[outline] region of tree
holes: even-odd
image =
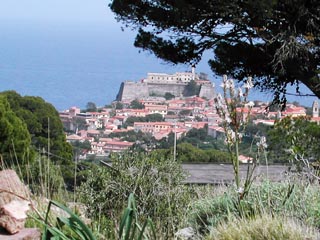
[[[74,125],[75,125],[77,130],[86,130],[87,128],[87,123],[85,119],[81,117],[75,117],[73,119]]]
[[[32,144],[35,149],[47,152],[49,150],[50,157],[55,161],[61,163],[70,163],[72,160],[72,148],[70,144],[66,142],[66,138],[63,130],[63,126],[58,113],[54,107],[39,97],[26,96],[24,97],[13,91],[0,92],[0,96],[4,96],[10,104],[12,110],[21,121],[26,124],[28,130],[32,138]]]
[[[119,109],[120,110],[124,108],[123,104],[120,102],[116,102],[115,109]]]
[[[200,140],[201,141],[205,141],[207,139],[208,135],[208,126],[207,124],[204,128],[200,128],[200,129],[193,128],[187,132],[186,137],[187,138],[196,138]]]
[[[299,107],[300,105],[301,104],[297,101],[293,101],[292,104],[295,106]]]
[[[88,102],[86,106],[86,111],[89,112],[96,112],[97,110],[96,104],[93,102]]]
[[[184,117],[189,116],[191,115],[191,110],[187,109],[184,109],[179,112],[179,116],[186,116]]]
[[[146,118],[146,122],[160,122],[164,121],[164,120],[163,116],[159,113],[152,113],[154,114],[150,114],[146,115],[145,120]]]
[[[87,140],[86,140],[83,142],[78,141],[72,142],[71,143],[71,144],[73,148],[73,153],[75,161],[78,161],[80,155],[84,153],[82,152],[86,152],[90,150],[91,150],[91,143]]]
[[[185,88],[183,94],[185,96],[191,96],[198,95],[200,90],[200,86],[198,86],[194,80],[191,80]]]
[[[182,143],[177,145],[177,159],[182,162],[207,162],[209,161],[208,157],[203,150],[199,149],[191,144],[189,143]]]
[[[125,127],[130,126],[134,126],[134,123],[137,122],[145,122],[145,118],[144,117],[130,116],[129,116],[123,125],[123,127],[127,128]]]
[[[130,26],[138,30],[134,45],[145,50],[152,52],[158,57],[173,63],[195,63],[200,60],[204,52],[208,50],[215,53],[209,63],[213,71],[219,74],[227,74],[240,81],[252,76],[254,80],[254,85],[261,90],[272,90],[276,101],[286,102],[285,96],[287,85],[296,85],[296,89],[299,94],[299,83],[305,84],[316,96],[320,97],[319,77],[320,39],[320,2],[316,0],[263,0],[259,1],[249,0],[240,1],[208,0],[201,1],[191,0],[168,1],[162,0],[152,1],[134,0],[113,0],[109,6],[116,15],[117,20],[122,21],[126,26]]]
[[[200,149],[196,147],[189,143],[184,142],[186,143],[177,144],[177,157],[178,161],[190,163],[191,162],[195,163],[198,162],[202,163],[206,162],[217,163],[231,163],[231,159],[228,153],[218,150],[213,149],[205,150]]]
[[[157,142],[157,148],[160,149],[169,149],[169,151],[170,153],[174,145],[174,140],[175,134],[172,132],[170,132],[167,137],[164,137]]]
[[[166,100],[170,100],[176,97],[174,96],[176,95],[171,94],[170,92],[166,92],[164,95],[164,97]]]
[[[146,107],[136,99],[134,100],[130,103],[130,104],[129,108],[134,109],[143,109]]]
[[[33,151],[30,150],[31,138],[26,125],[22,120],[18,118],[16,114],[12,111],[8,102],[4,96],[0,96],[0,158],[2,163],[1,167],[5,166],[6,167],[13,165],[20,164],[24,164],[32,160],[33,155]]]
[[[269,131],[268,135],[269,143],[269,149],[271,154],[277,157],[277,161],[293,161],[293,163],[299,167],[303,166],[303,162],[294,162],[296,156],[300,156],[309,161],[319,160],[320,158],[319,148],[320,140],[320,126],[313,122],[310,122],[310,119],[303,117],[291,118],[293,117],[287,117],[279,121],[275,124],[274,129]]]

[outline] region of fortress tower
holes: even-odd
[[[191,67],[192,69],[191,74],[192,72],[192,80],[195,80],[196,78],[195,65],[194,63]]]
[[[319,117],[319,105],[317,100],[315,100],[312,105],[312,117]]]

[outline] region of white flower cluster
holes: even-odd
[[[233,79],[228,79],[224,74],[222,84],[220,85],[224,91],[224,95],[218,94],[216,98],[214,99],[217,112],[222,119],[224,124],[224,128],[226,135],[225,143],[233,145],[237,141],[241,140],[242,136],[239,132],[241,126],[245,124],[248,120],[249,114],[245,115],[244,116],[243,109],[248,107],[249,111],[254,106],[254,102],[250,101],[248,103],[247,98],[249,91],[253,86],[252,79],[253,78],[249,77],[245,84],[237,89],[235,89],[235,85]],[[240,111],[236,108],[240,107]]]
[[[260,139],[259,143],[258,141],[257,144],[258,148],[262,149],[266,149],[268,146],[266,142],[266,137],[265,136],[261,136]]]
[[[233,79],[228,79],[226,75],[223,75],[223,80],[220,86],[223,88],[224,92],[224,98],[230,98],[232,102],[232,100],[236,101],[237,103],[241,103],[245,105],[243,106],[249,107],[253,107],[254,105],[253,101],[247,102],[247,98],[249,91],[253,86],[252,79],[253,78],[249,77],[248,78],[246,82],[242,87],[238,87],[238,89],[235,89],[235,85]],[[217,108],[223,108],[226,104],[221,94],[220,95],[219,93],[215,99]]]
[[[236,141],[240,141],[242,139],[243,135],[242,133],[237,132],[237,133],[230,128],[228,129],[227,130],[225,140],[225,144],[233,145]]]
[[[225,143],[227,144],[231,144],[231,146],[234,142],[235,144],[236,138],[236,134],[232,129],[228,129],[226,133]]]
[[[223,75],[223,81],[221,85],[220,86],[225,89],[229,89],[234,90],[235,87],[233,79],[228,79],[226,75]]]

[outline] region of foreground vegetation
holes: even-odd
[[[244,199],[239,200],[239,194],[235,186],[191,186],[182,184],[185,177],[179,163],[160,158],[156,155],[152,154],[133,153],[129,154],[113,156],[113,166],[93,166],[88,171],[86,180],[76,192],[76,201],[86,205],[86,215],[90,218],[90,222],[87,226],[91,229],[94,239],[174,239],[179,230],[187,228],[192,229],[193,239],[306,239],[318,239],[320,224],[320,210],[319,206],[320,190],[318,182],[312,182],[298,174],[292,173],[285,177],[282,182],[277,183],[264,179],[253,184],[249,192]],[[54,196],[65,205],[73,198],[66,199],[62,192]],[[61,231],[77,239],[84,239],[78,237],[64,226]],[[50,226],[57,226],[53,221]]]

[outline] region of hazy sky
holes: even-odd
[[[62,23],[68,24],[97,23],[106,23],[110,24],[115,23],[114,17],[108,7],[110,1],[102,0],[1,0],[0,17],[0,21],[23,22],[45,22],[61,24]]]

